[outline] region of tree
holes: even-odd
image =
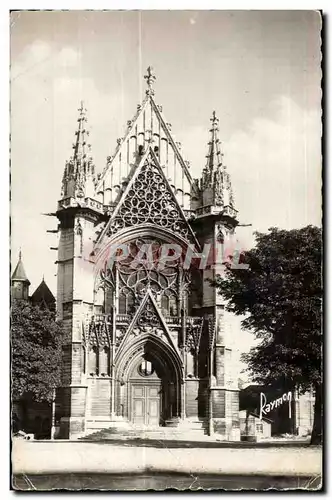
[[[244,315],[242,327],[254,333],[259,342],[243,358],[254,381],[262,384],[276,386],[283,384],[286,388],[297,389],[302,393],[310,389],[315,389],[315,414],[311,442],[316,444],[321,442],[322,426],[322,335],[321,327],[322,303],[322,278],[321,273],[322,251],[322,238],[321,229],[313,226],[308,226],[302,229],[288,231],[270,227],[267,234],[255,233],[257,246],[241,255],[241,262],[249,265],[248,270],[227,264],[224,276],[218,276],[214,284],[227,302],[227,309],[238,315]]]
[[[11,370],[12,376],[12,399],[23,401],[28,398],[37,402],[52,401],[54,387],[60,385],[62,330],[61,326],[54,318],[54,313],[46,309],[42,309],[38,306],[34,306],[25,301],[13,301],[11,313],[11,336],[12,358]]]

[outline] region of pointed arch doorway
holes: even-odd
[[[133,426],[152,428],[165,425],[166,422],[180,416],[181,408],[181,397],[179,368],[172,357],[171,348],[162,342],[157,337],[151,336],[131,346],[121,360],[123,377],[121,390],[119,394],[123,417],[127,418]]]

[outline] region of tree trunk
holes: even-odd
[[[28,418],[28,413],[27,402],[25,398],[25,396],[23,396],[21,400],[22,418],[20,424],[21,429],[19,430],[23,430],[25,433],[28,426],[29,425]]]
[[[245,429],[245,435],[248,436],[249,432],[249,411],[247,408],[246,412]]]
[[[322,389],[321,385],[315,386],[315,397],[314,416],[314,420],[311,438],[311,445],[317,445],[322,444]]]

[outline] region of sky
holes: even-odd
[[[56,290],[56,251],[49,249],[57,246],[56,235],[45,231],[57,227],[56,218],[42,215],[56,210],[65,162],[71,154],[80,101],[84,100],[88,113],[92,154],[98,172],[104,168],[107,156],[113,154],[117,138],[124,136],[127,120],[132,119],[145,93],[144,73],[150,64],[156,72],[155,101],[160,104],[176,140],[181,142],[184,159],[190,160],[192,177],[199,177],[204,166],[212,111],[217,113],[225,162],[229,171],[241,224],[252,224],[251,228],[239,229],[239,240],[245,249],[253,245],[252,231],[264,231],[273,226],[288,229],[321,224],[321,91],[320,16],[312,11],[79,11],[32,11],[11,13],[11,265],[16,266],[20,247],[26,272],[31,282],[30,293],[38,286],[43,276],[54,294]]]

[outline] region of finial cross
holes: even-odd
[[[147,73],[144,77],[147,83],[148,87],[148,88],[151,92],[153,83],[156,79],[156,77],[154,74],[153,69],[150,65],[147,69]]]
[[[219,121],[219,120],[216,115],[216,113],[217,112],[213,111],[211,120],[213,125],[217,125]]]

